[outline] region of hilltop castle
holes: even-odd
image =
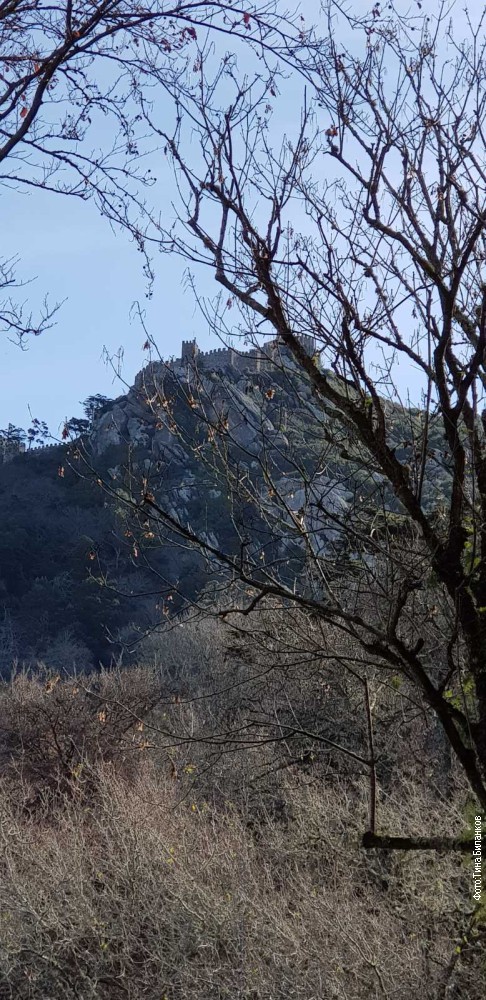
[[[207,351],[201,351],[195,339],[188,341],[182,341],[180,358],[164,362],[151,362],[136,376],[134,385],[135,389],[143,389],[148,375],[153,379],[163,375],[167,369],[179,373],[192,366],[209,371],[225,370],[229,368],[235,371],[245,373],[264,371],[280,359],[288,358],[290,353],[286,347],[276,340],[269,341],[260,348],[252,348],[245,352],[238,351],[230,347],[224,347]],[[316,350],[316,343],[314,337],[307,335],[299,335],[298,339],[308,355],[312,357]]]

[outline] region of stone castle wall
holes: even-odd
[[[41,452],[53,451],[62,447],[66,447],[67,442],[61,442],[54,442],[56,443],[34,445],[30,448],[27,448],[24,453],[26,457],[29,456],[35,455]],[[71,444],[73,443],[69,442]]]
[[[34,444],[30,447],[26,446],[23,442],[17,446],[3,447],[3,443],[0,438],[0,464],[10,462],[19,455],[23,455],[24,457],[35,456],[41,452],[43,453],[50,450],[54,451],[64,444],[63,442],[40,444]]]
[[[182,367],[192,364],[203,370],[221,370],[229,367],[239,372],[258,372],[263,371],[270,367],[274,360],[278,359],[279,353],[285,353],[285,349],[274,340],[269,342],[260,349],[252,348],[245,352],[239,352],[234,349],[224,347],[201,352],[195,339],[191,341],[182,341],[181,357],[167,362],[151,362],[135,377],[134,388],[142,390],[149,376],[151,381],[162,377],[167,370],[177,370]],[[313,355],[316,349],[315,340],[312,336],[302,336],[298,338],[309,355]]]
[[[25,444],[22,442],[8,440],[7,438],[0,437],[0,463],[6,463],[10,461],[16,456],[25,452]]]

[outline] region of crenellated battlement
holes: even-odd
[[[63,442],[45,443],[34,444],[30,446],[26,446],[25,442],[14,442],[6,441],[0,437],[0,464],[4,464],[9,462],[20,455],[26,458],[47,452],[57,450],[65,444]]]
[[[162,377],[167,370],[176,370],[180,368],[193,366],[208,370],[221,370],[229,367],[239,372],[256,372],[263,371],[278,359],[279,354],[285,354],[286,348],[276,340],[270,341],[260,348],[252,348],[245,352],[239,352],[233,348],[225,347],[217,348],[201,352],[195,339],[188,341],[182,341],[180,358],[165,362],[161,361],[150,362],[135,378],[134,387],[139,390],[144,388],[148,379],[152,383]],[[302,335],[297,337],[310,357],[315,353],[316,347],[315,338],[309,335]]]
[[[39,454],[40,452],[53,451],[62,447],[66,447],[65,442],[55,442],[53,443],[39,444],[31,447],[25,450],[24,454],[26,457]]]

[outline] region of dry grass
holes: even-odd
[[[141,670],[100,680],[100,695],[120,703],[119,714],[101,724],[88,695],[72,691],[72,682],[19,679],[3,692],[3,777],[0,798],[2,857],[0,864],[0,1000],[171,1000],[333,1000],[478,1000],[483,994],[481,956],[473,936],[458,958],[455,948],[467,925],[470,900],[469,870],[460,858],[366,852],[358,847],[366,814],[366,781],[323,779],[323,775],[285,769],[269,773],[259,803],[250,777],[269,760],[241,753],[227,756],[199,783],[194,780],[206,761],[204,749],[191,746],[191,767],[179,766],[173,776],[149,748],[134,753],[132,709],[158,700],[153,674]],[[380,804],[384,822],[412,829],[428,810],[431,829],[457,823],[457,810],[425,801],[426,791],[409,783]],[[61,785],[58,754],[47,734],[54,719],[64,747],[72,737],[82,769]],[[226,787],[236,788],[238,776],[242,785],[234,798],[223,794]]]
[[[2,997],[36,1000],[124,998],[183,1000],[194,997],[263,999],[394,998],[437,997],[453,950],[454,914],[462,889],[461,863],[442,858],[429,869],[429,885],[424,885],[422,863],[416,858],[393,859],[386,864],[357,850],[357,830],[346,823],[341,794],[288,787],[287,796],[297,819],[285,827],[263,820],[256,839],[235,810],[221,814],[187,800],[179,805],[180,787],[145,767],[134,786],[105,767],[97,771],[98,801],[90,810],[70,800],[47,818],[26,819],[6,796],[1,803],[2,846],[0,980]],[[481,995],[481,988],[463,995],[470,1000]]]

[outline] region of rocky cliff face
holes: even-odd
[[[100,456],[112,446],[129,445],[133,448],[146,450],[147,455],[157,460],[175,460],[183,463],[188,454],[180,442],[189,428],[187,417],[180,406],[185,402],[202,422],[226,420],[228,433],[234,443],[256,456],[260,452],[263,436],[273,448],[286,448],[289,442],[282,430],[282,417],[288,418],[287,412],[282,413],[282,399],[270,407],[275,391],[270,389],[271,375],[252,376],[248,373],[241,374],[230,368],[226,371],[200,371],[192,380],[185,369],[167,369],[155,379],[137,377],[135,384],[127,393],[114,401],[110,408],[94,421],[90,439],[94,454]],[[183,418],[176,431],[170,408],[178,401],[180,405],[178,415]],[[288,398],[284,403],[284,409],[289,407]]]
[[[115,462],[108,469],[115,480],[123,481],[123,457],[129,454],[132,483],[143,478],[164,508],[201,537],[212,537],[217,548],[235,548],[243,538],[258,537],[259,544],[267,547],[271,538],[275,539],[272,555],[285,558],[303,547],[302,523],[316,555],[325,551],[329,545],[338,546],[346,533],[338,527],[359,496],[361,526],[366,532],[368,510],[371,531],[376,510],[385,504],[398,511],[397,501],[378,475],[372,473],[352,444],[338,413],[330,413],[317,406],[309,381],[288,362],[283,370],[240,371],[233,366],[215,369],[179,364],[147,366],[126,395],[118,398],[94,423],[89,442],[96,460],[104,463],[114,450]],[[423,415],[418,410],[408,414],[400,406],[387,403],[393,438],[400,456],[413,459],[410,426],[415,420],[417,440]],[[438,465],[433,476],[427,475],[423,494],[432,507],[448,491],[447,469]],[[237,478],[248,483],[246,503],[242,502],[235,484]],[[433,424],[429,428],[431,444],[435,444]]]
[[[322,461],[325,427],[329,418],[315,404],[310,384],[289,367],[286,371],[240,372],[229,366],[227,370],[200,370],[157,365],[155,369],[148,368],[126,395],[119,397],[94,422],[89,441],[95,463],[106,466],[116,489],[126,490],[129,470],[130,488],[139,497],[142,480],[167,512],[217,548],[236,553],[242,544],[260,546],[267,556],[288,561],[290,574],[298,572],[303,548],[299,519],[304,518],[310,540],[317,554],[339,539],[335,514],[345,511],[352,494]],[[197,553],[192,549],[193,568],[186,552],[185,588],[201,585]],[[177,560],[166,536],[162,561],[167,577],[175,572]],[[244,499],[235,487],[235,476],[247,484]],[[181,589],[181,576],[176,573],[176,585]]]

